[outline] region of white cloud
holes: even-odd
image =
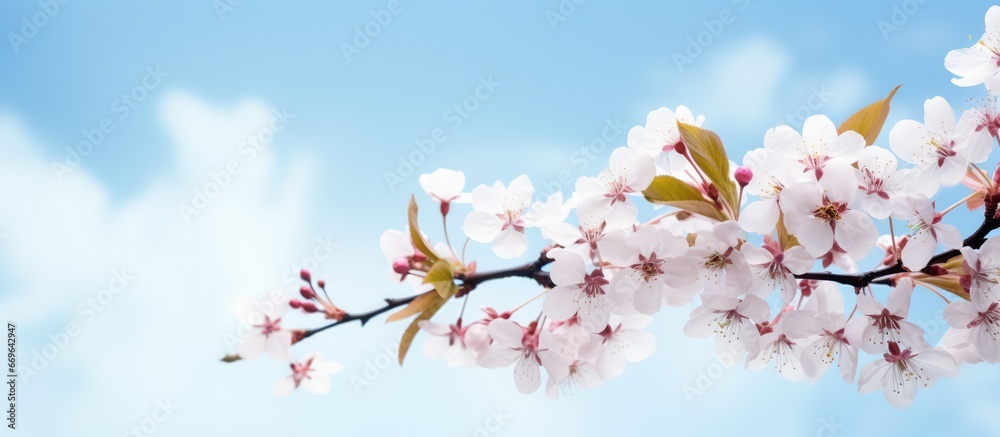
[[[105,183],[81,168],[64,182],[58,181],[28,128],[10,114],[0,116],[0,187],[0,232],[8,234],[0,249],[0,261],[7,274],[0,307],[9,309],[8,318],[20,323],[22,375],[36,352],[49,342],[49,334],[59,336],[68,321],[80,324],[80,332],[41,373],[23,386],[21,424],[47,435],[79,435],[79,428],[116,436],[149,416],[157,398],[169,397],[190,413],[173,416],[171,422],[198,416],[200,398],[198,373],[225,352],[222,334],[236,325],[229,303],[236,293],[262,294],[281,284],[281,267],[290,265],[312,239],[304,231],[312,166],[305,158],[293,158],[286,168],[277,167],[268,144],[252,160],[238,152],[239,144],[271,119],[268,106],[249,99],[228,107],[216,107],[188,93],[170,92],[161,103],[161,117],[175,146],[176,167],[134,197],[114,202]],[[190,203],[196,189],[211,181],[209,173],[222,171],[230,160],[238,161],[242,169],[206,208],[187,223],[177,209],[181,203]],[[119,268],[134,278],[122,292],[114,295],[101,312],[80,310],[78,306],[97,296]],[[64,415],[57,421],[46,419],[55,411]]]
[[[712,53],[705,80],[699,80],[701,97],[697,100],[706,102],[708,106],[698,109],[699,113],[710,114],[714,124],[733,125],[737,127],[747,127],[759,125],[770,114],[774,112],[776,98],[782,91],[782,85],[792,64],[792,57],[784,47],[766,38],[752,38],[740,42],[733,46],[720,49],[718,53]]]

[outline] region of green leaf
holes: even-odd
[[[418,317],[413,320],[404,333],[400,341],[398,360],[401,365],[419,329],[419,322],[423,320],[428,320],[443,306],[447,299],[435,295],[434,300],[429,305]]]
[[[719,192],[721,199],[734,211],[738,210],[738,189],[736,183],[730,177],[729,160],[720,138],[712,131],[684,123],[678,122],[678,127],[684,143],[691,157],[706,178],[714,184]]]
[[[436,263],[440,258],[430,247],[428,243],[423,237],[420,231],[418,221],[418,209],[415,197],[411,195],[411,197],[408,209],[408,216],[409,228],[412,242],[416,248],[427,257],[429,262]]]
[[[872,103],[850,116],[838,129],[838,133],[841,134],[849,130],[853,130],[864,137],[867,145],[873,145],[883,127],[889,113],[891,100],[901,85],[898,85],[890,91],[887,97],[878,101]]]
[[[421,312],[428,308],[430,304],[436,301],[439,297],[436,291],[428,291],[418,296],[405,307],[401,310],[389,316],[386,323],[404,319],[413,315]]]
[[[439,259],[427,273],[422,283],[433,285],[442,298],[448,298],[454,295],[458,288],[454,281],[454,273],[451,264],[448,260]]]

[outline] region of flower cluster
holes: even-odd
[[[987,235],[999,227],[1000,174],[983,171],[1000,128],[994,97],[983,107],[956,112],[942,96],[925,101],[923,119],[896,122],[882,142],[876,143],[896,91],[863,109],[838,126],[825,115],[810,116],[799,131],[787,125],[771,128],[739,164],[730,161],[719,137],[685,106],[657,109],[628,133],[627,145],[613,150],[606,168],[594,177],[580,176],[571,195],[556,193],[538,200],[527,175],[466,190],[465,174],[444,168],[420,177],[420,184],[434,202],[444,226],[443,241],[432,245],[419,226],[416,200],[411,201],[407,228],[385,232],[380,240],[392,281],[409,284],[417,294],[368,313],[347,313],[313,288],[308,272],[303,272],[302,301],[292,300],[290,306],[334,321],[311,331],[287,331],[280,325],[280,311],[265,316],[238,348],[242,359],[267,353],[287,359],[288,345],[337,324],[369,318],[402,306],[389,321],[414,317],[401,342],[400,363],[418,332],[426,332],[425,353],[454,367],[513,368],[515,387],[524,394],[539,390],[544,375],[548,396],[591,387],[621,375],[627,365],[650,357],[657,341],[644,327],[666,307],[691,307],[683,332],[693,337],[714,337],[718,351],[743,358],[748,370],[774,369],[784,379],[817,381],[835,362],[840,377],[864,393],[880,389],[893,407],[912,404],[918,388],[931,386],[938,377],[956,376],[960,363],[1000,362],[1000,238]],[[971,48],[951,51],[944,62],[960,87],[984,84],[992,94],[1000,80],[1000,7],[994,5],[986,15],[986,34]],[[447,220],[459,203],[469,205],[460,227],[468,241],[487,244],[498,258],[513,259],[525,255],[533,239],[546,240],[536,261],[509,269],[481,273],[450,240]],[[483,281],[520,276],[537,282],[542,292],[514,308],[498,310],[487,306],[472,322],[463,321],[469,296]],[[908,318],[912,294],[930,292],[946,302],[944,315],[951,328],[938,342]],[[326,375],[337,368],[314,356],[292,364],[293,375],[274,386],[283,394],[300,385],[316,392],[330,386]],[[964,237],[947,215],[960,206],[983,211],[983,224]],[[969,192],[960,202],[943,208],[934,201],[940,190],[951,187]],[[451,300],[462,300],[462,313],[454,322],[430,319]],[[879,263],[867,270],[858,267],[877,251]]]

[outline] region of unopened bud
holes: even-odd
[[[313,313],[318,312],[318,308],[317,307],[313,302],[302,302],[301,306],[302,310],[308,313]]]
[[[938,264],[934,264],[926,267],[925,269],[925,273],[930,276],[940,276],[949,274],[948,270]]]
[[[734,177],[736,181],[741,187],[745,187],[749,184],[753,177],[753,173],[751,169],[744,166],[740,166],[735,170]]]
[[[305,299],[309,300],[314,299],[315,295],[311,288],[307,286],[302,286],[300,289],[300,293]]]
[[[677,141],[679,142],[675,144],[673,148],[676,152],[682,155],[687,155],[686,146],[682,141]]]
[[[717,200],[719,197],[719,193],[718,189],[713,183],[709,183],[705,188],[706,192],[706,194],[710,199]]]
[[[302,269],[300,272],[300,277],[303,281],[307,281],[307,282],[311,280],[311,275],[308,269]]]
[[[321,288],[325,288],[325,280],[321,279],[317,281],[318,286]]]
[[[302,302],[296,299],[291,299],[289,302],[289,306],[294,309],[298,309],[302,307]]]
[[[442,215],[443,216],[447,216],[447,215],[450,210],[450,202],[444,201],[440,203],[440,211]]]
[[[396,259],[393,263],[392,267],[394,272],[399,274],[404,275],[408,273],[410,269],[410,264],[409,260],[405,257],[401,257]]]

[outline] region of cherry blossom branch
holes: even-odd
[[[520,266],[481,273],[460,274],[455,278],[462,281],[459,294],[455,297],[460,297],[469,293],[484,282],[498,279],[514,277],[521,277],[533,279],[540,285],[547,288],[554,287],[548,272],[542,270],[543,267],[554,261],[546,256],[548,250],[543,250],[541,254],[537,260]],[[385,298],[386,305],[363,313],[347,313],[339,320],[320,327],[305,331],[298,340],[299,341],[336,326],[357,320],[363,326],[371,319],[395,308],[409,304],[420,294],[403,298]]]
[[[839,274],[828,272],[811,272],[795,275],[797,279],[821,280],[830,281],[852,286],[859,289],[872,284],[891,284],[892,280],[882,279],[883,277],[908,272],[899,260],[895,265],[860,273],[850,274]],[[984,244],[989,233],[1000,228],[1000,221],[989,214],[976,231],[963,241],[963,246],[978,249]],[[928,267],[944,262],[961,254],[956,248],[938,254],[931,258]]]

